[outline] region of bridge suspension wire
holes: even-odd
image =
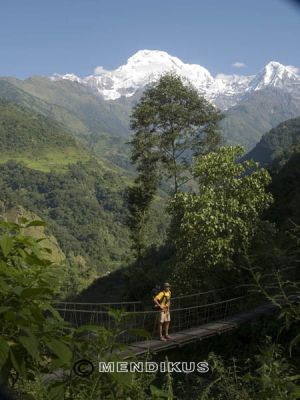
[[[107,308],[124,309],[125,311],[134,312],[140,310],[147,309],[148,304],[144,302],[140,301],[107,302],[89,302],[55,301],[53,303],[56,308],[61,308],[73,310],[84,310],[99,311],[104,310],[104,312]],[[203,301],[207,300],[216,299],[218,294],[219,293],[234,289],[245,289],[247,285],[232,286],[224,287],[223,288],[213,289],[207,291],[194,293],[192,294],[176,296],[172,296],[172,304],[178,306],[186,304],[190,304],[192,302],[198,302],[198,298],[203,297]],[[149,296],[150,304],[152,300],[151,296]],[[206,298],[203,296],[211,296]]]
[[[117,335],[117,340],[127,344],[136,342],[141,339],[141,330],[145,331],[152,337],[157,337],[158,324],[159,324],[160,311],[151,309],[146,310],[136,307],[141,302],[105,303],[64,303],[56,304],[56,308],[63,318],[75,326],[88,325],[90,324],[102,326],[110,330],[113,329],[117,331],[119,329],[114,315],[116,308],[109,306],[118,304],[117,310],[123,310],[120,331]],[[216,295],[218,291],[229,289],[223,288],[215,291],[210,291],[183,296],[179,296],[172,299],[171,318],[171,327],[172,332],[179,332],[183,330],[199,326],[212,321],[222,320],[239,312],[246,309],[249,304],[253,303],[251,293],[240,293],[231,298],[229,298],[218,301]],[[209,295],[206,299],[202,299],[203,295]],[[80,309],[75,307],[80,304]],[[120,303],[125,306],[119,307]]]

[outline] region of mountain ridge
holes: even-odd
[[[70,164],[89,159],[90,157],[86,150],[65,130],[63,126],[50,118],[27,108],[1,98],[0,99],[0,164],[10,160],[14,160],[20,162],[38,170],[49,170],[52,168],[64,169]]]
[[[190,78],[194,76],[202,82],[207,89],[218,86],[214,93],[210,91],[210,101],[223,111],[225,117],[220,126],[223,136],[228,144],[242,144],[247,151],[251,150],[265,133],[283,121],[300,115],[300,79],[295,68],[272,61],[257,75],[246,76],[218,74],[215,79],[205,68],[192,64],[186,64],[165,52],[156,51],[153,61],[153,51],[143,50],[130,57],[130,62],[114,71],[107,71],[100,66],[97,70],[97,74],[89,77],[89,84],[82,84],[82,79],[71,74],[53,78],[36,76],[23,80],[12,78],[0,78],[0,96],[33,109],[46,115],[65,125],[72,135],[81,140],[88,148],[123,168],[130,169],[128,153],[126,142],[131,133],[129,121],[132,108],[139,100],[144,90],[152,82],[153,74],[145,80],[145,74],[152,73],[154,64],[158,78],[165,70],[165,66],[178,69]],[[116,74],[121,89],[124,77],[131,74],[133,80],[126,81],[122,95],[114,100],[105,100],[97,88],[100,81],[109,93],[111,84],[109,75]],[[140,75],[134,74],[140,70]]]
[[[289,158],[293,152],[294,147],[300,145],[300,117],[296,118],[290,119],[281,123],[262,136],[261,140],[256,145],[245,157],[245,159],[252,159],[259,162],[263,165],[269,165],[283,158]]]
[[[116,100],[123,96],[128,98],[134,95],[137,91],[158,79],[164,73],[169,72],[173,72],[185,79],[187,79],[210,101],[218,107],[225,110],[237,104],[245,95],[268,87],[285,88],[289,91],[293,90],[297,91],[300,97],[300,77],[297,73],[298,69],[294,66],[284,65],[276,61],[271,61],[260,71],[255,75],[246,76],[234,74],[233,75],[217,74],[214,78],[209,71],[201,65],[185,63],[178,58],[170,55],[166,52],[157,50],[140,50],[130,57],[126,64],[122,65],[114,70],[108,71],[101,67],[96,68],[96,74],[81,78],[73,74],[67,74],[63,75],[55,74],[49,78],[52,80],[70,80],[84,85],[102,96],[104,100]]]

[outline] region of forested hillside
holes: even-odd
[[[259,162],[263,165],[267,165],[273,162],[277,159],[281,159],[288,158],[294,146],[300,142],[300,117],[298,118],[290,119],[283,122],[265,134],[253,150],[248,153],[245,158],[249,159],[253,159]]]
[[[51,80],[45,77],[32,77],[25,80],[20,80],[13,78],[0,78],[0,96],[30,108],[52,118],[65,126],[71,134],[77,136],[93,152],[123,167],[130,169],[129,160],[129,149],[126,143],[130,134],[129,119],[133,107],[139,99],[144,89],[140,89],[131,97],[121,97],[116,100],[105,100],[95,91],[77,82],[66,80]],[[247,151],[253,148],[263,135],[278,124],[287,119],[297,117],[300,113],[299,101],[285,89],[270,87],[244,95],[238,104],[224,111],[224,118],[220,124],[222,134],[226,143],[231,144],[242,144]]]
[[[295,227],[295,225],[300,225],[300,149],[300,145],[290,148],[290,153],[287,159],[286,151],[284,160],[282,160],[283,164],[281,167],[276,166],[276,172],[273,173],[273,180],[270,189],[274,195],[275,201],[273,205],[270,209],[268,215],[269,218],[277,222],[282,229],[286,229]]]
[[[60,124],[45,116],[5,100],[0,100],[0,198],[3,212],[21,206],[28,212],[33,212],[48,223],[48,231],[57,239],[76,282],[90,282],[91,277],[105,274],[129,262],[132,257],[129,233],[125,220],[127,215],[125,190],[131,179],[125,171],[102,159],[94,156]],[[149,226],[149,244],[159,244],[164,234],[165,226],[161,211],[156,203],[153,207],[153,213]]]
[[[63,125],[65,131],[74,136],[83,143],[86,148],[93,153],[110,161],[123,168],[132,170],[129,159],[129,148],[127,144],[129,132],[129,116],[131,108],[134,103],[136,96],[129,101],[106,102],[87,88],[75,82],[64,81],[54,82],[44,77],[35,77],[23,81],[12,78],[0,78],[0,97],[50,118],[58,123]]]
[[[278,88],[269,88],[253,93],[247,96],[235,106],[225,112],[225,117],[221,123],[222,131],[224,135],[225,141],[231,144],[239,144],[244,146],[247,151],[253,148],[263,135],[283,121],[300,116],[300,105],[299,100],[294,98],[287,92]]]
[[[65,129],[74,135],[80,136],[81,135],[85,135],[87,130],[85,126],[75,114],[71,112],[66,108],[53,104],[47,102],[39,98],[32,95],[18,87],[12,83],[8,80],[2,78],[0,81],[0,97],[5,100],[12,102],[20,106],[25,107],[30,110],[41,114],[52,119],[57,122],[64,125]]]
[[[69,164],[74,163],[80,160],[85,161],[89,160],[89,155],[62,126],[49,118],[13,103],[0,99],[0,163],[12,159],[20,161],[36,169],[47,170],[53,168],[57,170],[63,168]]]
[[[45,172],[33,170],[15,162],[9,162],[0,166],[0,176],[1,198],[5,208],[9,208],[21,205],[27,210],[34,211],[37,215],[48,223],[48,229],[57,239],[68,260],[71,270],[75,274],[79,273],[81,268],[83,274],[89,272],[96,276],[106,274],[116,268],[127,264],[132,256],[128,230],[125,223],[127,212],[124,191],[127,183],[119,177],[117,173],[104,167],[96,159],[86,163],[81,162],[69,166],[63,173],[57,172]],[[164,219],[158,205],[154,205],[152,217],[148,227],[149,244],[154,243],[160,243],[164,235],[165,226]]]
[[[16,88],[20,89],[28,94],[48,103],[64,108],[77,117],[84,125],[87,133],[94,134],[109,133],[113,135],[128,136],[129,132],[129,125],[130,103],[114,102],[106,102],[99,96],[95,94],[88,88],[76,82],[66,81],[52,81],[46,77],[33,77],[23,81],[12,78],[8,78],[8,82],[12,84]]]

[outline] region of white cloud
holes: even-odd
[[[100,75],[104,73],[108,72],[103,66],[99,66],[94,69],[94,74],[96,75]]]
[[[294,73],[294,74],[298,74],[299,72],[299,68],[296,67],[291,65],[286,66],[290,69],[290,71]]]
[[[241,68],[246,67],[246,64],[242,62],[236,61],[238,62],[235,62],[231,65],[236,68]]]
[[[216,79],[227,80],[225,79],[230,79],[233,75],[220,73],[216,75]]]

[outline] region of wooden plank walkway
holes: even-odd
[[[239,327],[243,323],[264,316],[273,314],[278,308],[278,307],[271,303],[266,303],[250,310],[241,312],[222,320],[219,320],[204,324],[200,326],[184,330],[169,335],[172,338],[166,341],[155,340],[155,339],[136,342],[128,345],[126,349],[117,353],[123,359],[127,359],[135,356],[139,356],[147,353],[158,354],[156,353],[167,351],[171,349],[183,347],[187,344],[194,342],[199,341],[231,331]]]

